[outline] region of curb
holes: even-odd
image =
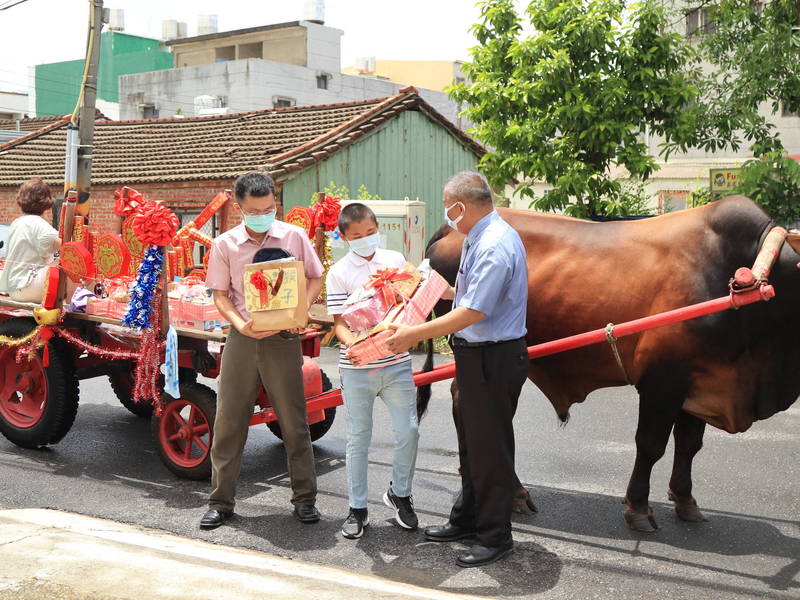
[[[139,600],[143,598],[208,600],[260,598],[268,597],[272,600],[306,598],[316,600],[338,599],[357,600],[365,599],[396,600],[414,599],[449,600],[475,597],[418,587],[374,576],[277,556],[256,551],[217,545],[156,530],[150,530],[86,516],[45,509],[0,510],[0,599],[17,589],[38,581],[64,588],[74,595],[58,594],[58,598],[86,598],[86,594],[98,594],[105,598]],[[52,596],[37,595],[43,600]]]

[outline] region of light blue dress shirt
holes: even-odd
[[[455,336],[470,342],[495,342],[518,339],[525,336],[528,287],[526,252],[518,233],[505,222],[495,210],[475,224],[467,236],[463,246],[459,270],[456,281],[455,307],[465,307],[485,314],[484,319],[456,333]]]

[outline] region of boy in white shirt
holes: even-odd
[[[350,512],[342,528],[342,536],[351,539],[360,538],[369,522],[367,506],[367,478],[368,452],[371,439],[373,406],[376,396],[381,396],[390,412],[395,438],[392,480],[383,498],[385,504],[394,510],[397,523],[405,529],[414,530],[419,524],[414,510],[411,491],[419,438],[415,388],[410,355],[406,353],[386,356],[370,364],[355,366],[347,357],[347,350],[355,338],[342,317],[344,301],[381,268],[402,268],[406,261],[401,253],[379,248],[380,239],[377,220],[372,210],[364,204],[354,203],[342,209],[338,222],[340,234],[349,243],[350,251],[330,268],[326,282],[328,311],[334,318],[334,331],[342,346],[339,363],[347,423],[346,463],[348,482]]]

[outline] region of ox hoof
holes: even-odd
[[[636,512],[629,508],[625,513],[625,519],[631,530],[646,533],[651,533],[656,531],[658,527],[651,508],[647,507],[647,514]]]
[[[538,512],[538,510],[532,499],[528,490],[524,488],[519,488],[515,493],[512,507],[512,511],[519,514],[528,515],[532,515]]]
[[[708,520],[699,509],[696,501],[693,497],[685,498],[679,498],[672,490],[668,490],[668,499],[673,502],[677,516],[683,521],[690,522],[704,522]]]

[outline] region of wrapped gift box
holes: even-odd
[[[349,296],[345,303],[342,317],[352,332],[368,331],[384,319],[395,304],[395,298],[393,292],[389,300],[385,294],[374,291],[361,288]]]
[[[411,298],[401,305],[390,311],[385,320],[372,329],[371,334],[352,345],[348,352],[348,357],[360,364],[366,364],[392,354],[385,342],[393,335],[393,331],[387,329],[388,323],[399,323],[407,325],[415,325],[423,323],[449,287],[447,281],[435,271],[430,270],[427,276]]]
[[[396,306],[412,297],[420,284],[423,276],[411,263],[405,263],[402,269],[391,268],[381,269],[366,282],[363,287],[357,290],[345,301],[342,316],[351,331],[358,332],[367,331],[386,319],[391,310]]]
[[[224,321],[223,317],[213,302],[193,302],[184,298],[178,301],[178,307],[177,312],[181,319],[185,320],[202,321]]]

